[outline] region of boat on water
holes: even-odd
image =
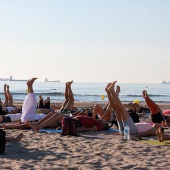
[[[163,81],[162,84],[170,84],[170,80],[169,82],[165,81]]]
[[[0,81],[8,81],[10,79],[6,78],[0,78]]]
[[[28,79],[13,79],[13,77],[11,75],[8,81],[28,81]]]
[[[60,80],[56,80],[50,81],[46,78],[45,77],[45,82],[60,82]]]
[[[13,79],[13,77],[11,75],[10,78],[0,78],[0,81],[28,81],[28,79]]]

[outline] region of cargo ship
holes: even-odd
[[[56,80],[50,81],[46,78],[45,77],[45,82],[60,82],[60,80]]]
[[[170,84],[170,80],[169,82],[165,81],[163,81],[162,84]]]

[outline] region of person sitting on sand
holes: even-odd
[[[151,136],[156,135],[156,130],[160,127],[162,127],[157,123],[153,124],[149,123],[134,123],[128,112],[126,110],[124,106],[121,102],[114,89],[116,81],[112,82],[114,83],[109,83],[105,89],[107,93],[110,104],[112,108],[115,112],[119,128],[120,134],[123,135],[124,135],[124,128],[127,123],[130,128],[130,135],[134,135],[140,137],[147,136]]]
[[[170,134],[164,134],[164,132],[162,128],[161,127],[157,129],[156,134],[159,141],[160,142],[162,142],[166,140],[170,140]]]
[[[164,116],[161,109],[160,108],[153,100],[152,101],[148,95],[146,90],[143,90],[142,95],[143,93],[143,99],[144,97],[145,101],[151,112],[151,116],[152,122],[157,123],[161,123],[162,121],[166,121],[168,117]]]

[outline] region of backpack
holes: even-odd
[[[5,135],[6,137],[6,132],[4,130],[0,129],[0,154],[4,153],[5,152],[6,140]]]
[[[76,131],[76,127],[75,120],[73,118],[69,117],[65,117],[62,122],[62,131],[61,135],[69,135],[78,136],[78,133]]]

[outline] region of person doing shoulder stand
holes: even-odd
[[[128,112],[126,110],[124,106],[123,105],[115,92],[114,88],[115,84],[117,81],[112,82],[114,83],[109,83],[106,88],[105,90],[106,90],[110,104],[113,109],[115,112],[118,124],[119,130],[121,135],[124,135],[124,128],[127,123],[130,128],[130,135],[135,135],[139,137],[146,136],[151,136],[156,135],[156,130],[161,126],[157,123],[153,124],[147,123],[134,123]]]

